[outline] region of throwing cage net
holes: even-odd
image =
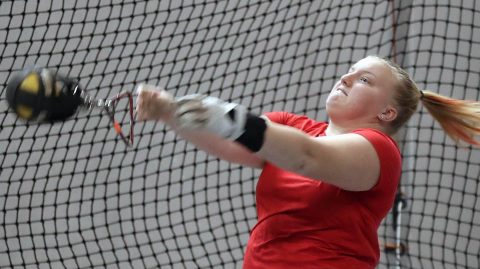
[[[0,268],[241,268],[244,249],[251,229],[256,221],[254,190],[259,171],[221,161],[200,151],[177,137],[160,123],[137,122],[134,129],[134,147],[127,147],[112,129],[109,116],[97,111],[76,114],[73,118],[53,124],[35,124],[22,121],[8,108],[5,93],[8,78],[28,66],[43,66],[78,79],[90,96],[104,99],[123,91],[131,91],[140,82],[161,85],[177,96],[194,93],[203,93],[243,104],[256,113],[281,110],[302,114],[320,120],[327,120],[324,102],[334,83],[355,62],[366,55],[373,54],[392,58],[409,72],[422,88],[457,98],[480,100],[480,4],[476,1],[230,1],[224,0],[172,1],[15,1],[0,1],[0,105]],[[381,260],[378,268],[480,268],[480,150],[455,146],[423,109],[413,117],[398,139],[404,159],[403,176],[396,204],[380,228]],[[117,109],[116,116],[123,122],[128,112],[126,104],[124,109]]]

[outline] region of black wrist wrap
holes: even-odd
[[[234,141],[238,142],[249,149],[254,152],[256,152],[260,150],[263,144],[264,140],[265,133],[267,126],[265,119],[262,118],[249,113],[248,112],[244,130],[245,130],[243,134]]]

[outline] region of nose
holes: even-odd
[[[351,78],[349,77],[352,77],[348,74],[346,74],[342,76],[340,80],[341,80],[341,84],[346,86],[348,87],[350,86]]]

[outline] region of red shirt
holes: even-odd
[[[373,268],[378,264],[379,252],[377,230],[382,220],[392,207],[401,171],[401,156],[396,144],[388,135],[373,129],[360,129],[353,132],[364,136],[374,147],[380,160],[381,166],[380,176],[376,185],[368,191],[358,192],[347,191],[319,180],[314,180],[279,168],[267,162],[258,181],[256,192],[258,222],[251,232],[244,259],[243,269],[270,268],[291,268],[354,269]],[[328,123],[314,121],[306,117],[283,112],[267,113],[271,121],[297,128],[312,136],[323,136]]]

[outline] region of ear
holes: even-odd
[[[383,112],[377,115],[378,119],[382,122],[390,122],[396,119],[397,115],[397,111],[394,107],[389,105]]]

